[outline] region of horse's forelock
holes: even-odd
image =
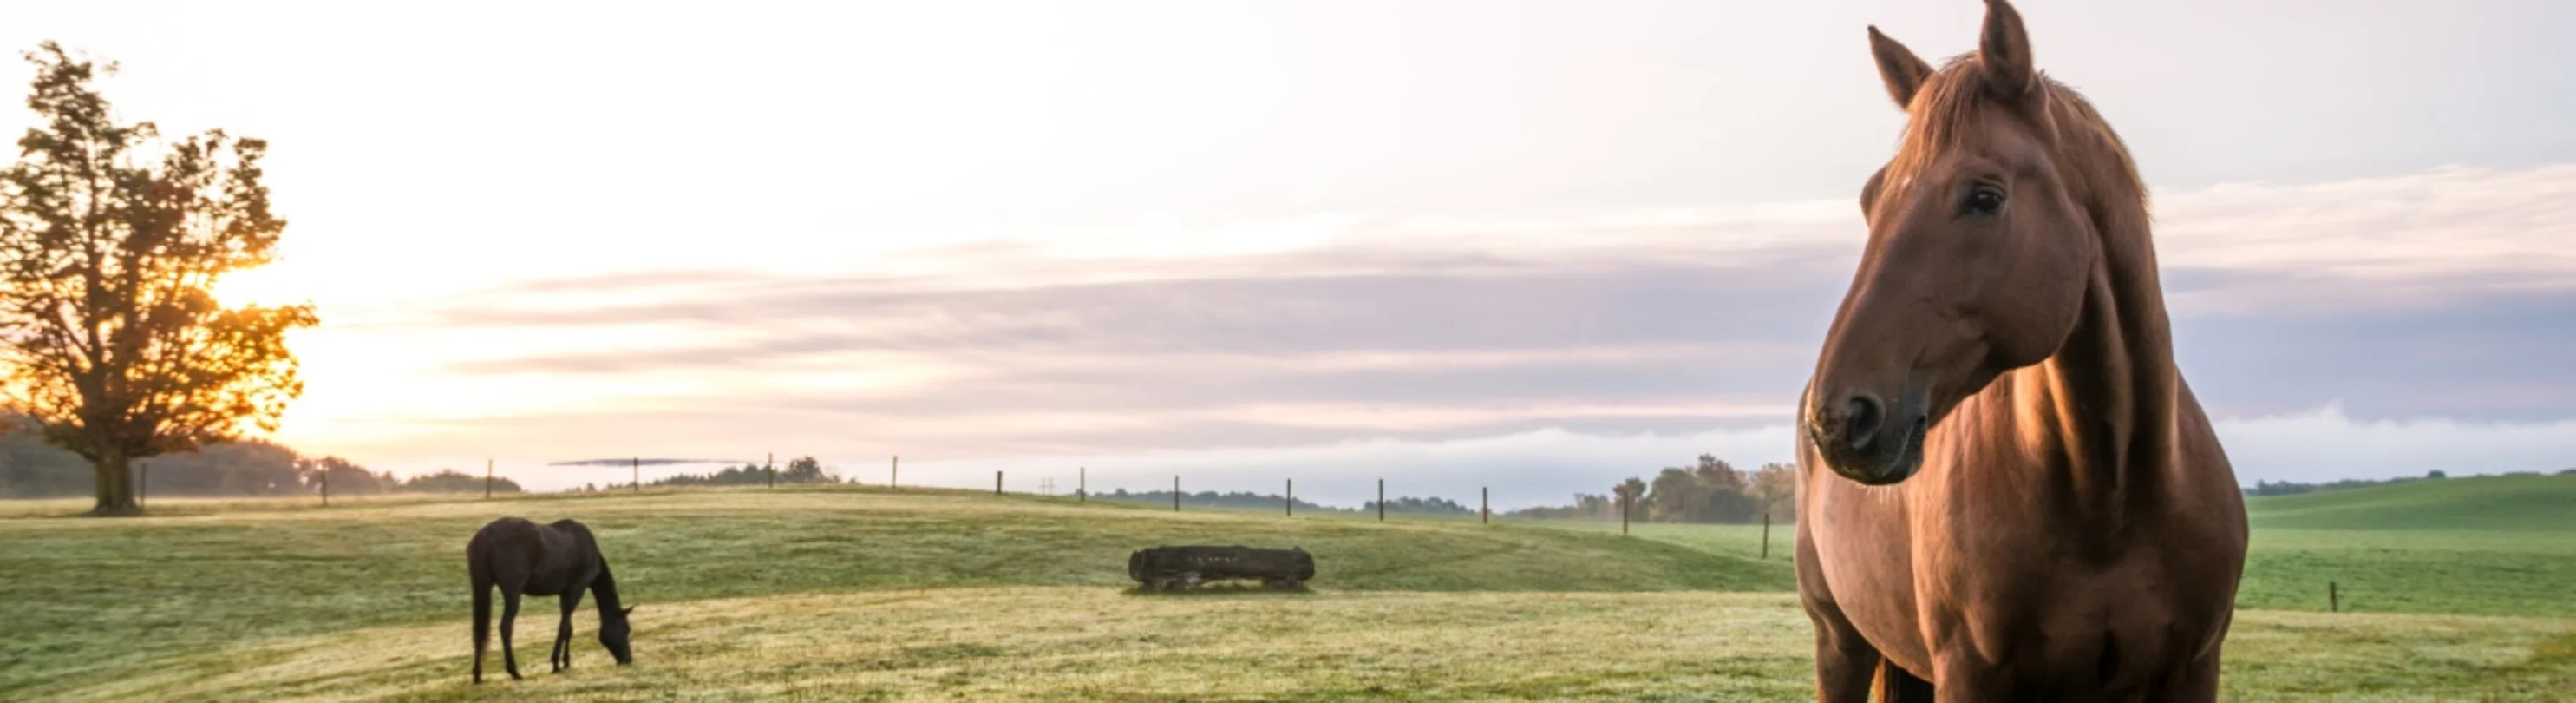
[[[1951,57],[1927,79],[1907,109],[1908,117],[1898,151],[1884,172],[1885,187],[1889,196],[1903,197],[1940,156],[1965,146],[1977,131],[1973,128],[1993,110],[2007,109],[1986,91],[1989,76],[1981,69],[1976,52]],[[2142,182],[2122,140],[2079,93],[2041,72],[2037,77],[2045,99],[2043,113],[2056,134],[2043,136],[2056,139],[2061,168],[2076,170],[2088,188],[2111,191],[2096,194],[2105,197],[2145,197]]]

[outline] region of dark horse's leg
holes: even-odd
[[[1879,703],[1929,703],[1935,700],[1935,690],[1931,683],[1908,672],[1893,662],[1882,659],[1877,672],[1878,699]]]
[[[561,614],[554,647],[554,670],[559,671],[570,668],[571,664],[573,617],[581,601],[584,588],[569,588],[561,597]]]
[[[473,591],[472,597],[473,639],[475,651],[472,680],[476,685],[480,683],[483,670],[483,663],[491,625],[491,590],[493,586],[485,572],[478,567],[472,573]]]
[[[500,620],[500,632],[506,670],[515,681],[523,678],[516,664],[513,643],[513,625],[520,606],[522,594],[519,585],[504,583],[502,587],[503,599],[503,613]]]

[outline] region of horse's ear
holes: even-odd
[[[1990,95],[2000,101],[2013,102],[2036,94],[2037,77],[2029,40],[2021,17],[2007,0],[1987,0],[1988,9],[1981,34],[1979,53],[1979,64],[1986,79],[1984,83]]]
[[[621,608],[620,613],[621,617],[630,616],[636,608],[635,606],[629,606]]]
[[[1932,67],[1902,44],[1880,32],[1873,24],[1868,27],[1872,52],[1886,89],[1900,109],[1908,108],[1913,98],[1933,72]]]

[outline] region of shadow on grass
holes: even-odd
[[[1264,596],[1295,597],[1316,595],[1315,591],[1303,584],[1287,587],[1272,587],[1247,583],[1222,583],[1210,585],[1204,585],[1169,591],[1152,591],[1140,584],[1118,591],[1121,595],[1135,597],[1168,597],[1185,598],[1208,597],[1259,597]]]
[[[2576,668],[2576,634],[2568,634],[2551,641],[2545,642],[2537,646],[2522,666],[2529,669]]]

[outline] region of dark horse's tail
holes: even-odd
[[[474,647],[473,681],[479,685],[489,636],[492,602],[491,592],[495,579],[489,561],[489,545],[483,533],[479,531],[468,545],[469,572],[472,588],[472,612],[473,626],[472,639]]]

